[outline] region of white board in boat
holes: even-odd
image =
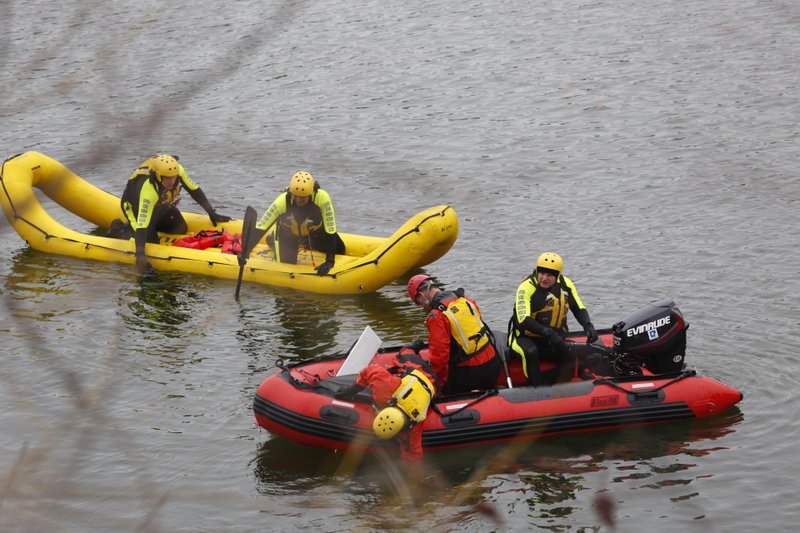
[[[368,365],[376,353],[382,342],[382,341],[372,329],[367,325],[361,335],[350,351],[345,361],[339,370],[336,376],[356,374]]]

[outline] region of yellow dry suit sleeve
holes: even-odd
[[[551,328],[534,319],[531,315],[539,310],[539,308],[534,309],[532,305],[534,296],[539,286],[529,277],[524,280],[520,285],[516,293],[515,312],[515,323],[519,333],[523,333],[526,331],[543,336],[547,336]]]
[[[184,187],[189,191],[196,191],[199,187],[188,175],[183,166],[179,162],[178,166],[179,168],[179,179]]]
[[[159,196],[158,192],[149,179],[143,182],[139,197],[138,215],[133,226],[134,231],[135,251],[137,259],[144,255],[145,247],[145,242],[147,238],[147,230],[152,219],[153,212],[159,200]]]
[[[336,224],[333,204],[329,195],[323,188],[316,191],[314,199],[314,203],[320,208],[322,216],[325,232],[332,235],[336,233]]]
[[[140,192],[138,209],[138,213],[134,229],[144,229],[148,228],[155,208],[159,200],[159,194],[157,190],[153,185],[150,180],[146,180],[143,184]]]
[[[283,193],[278,196],[264,213],[256,225],[256,229],[263,231],[268,230],[282,214],[286,213],[287,207],[287,193]]]
[[[531,315],[531,305],[530,307],[531,298],[537,287],[531,282],[529,278],[526,278],[519,286],[516,292],[515,307],[515,313],[516,321],[519,325],[528,317]]]
[[[568,305],[578,323],[585,328],[587,324],[591,326],[591,321],[588,310],[583,303],[573,282],[563,275],[564,285],[568,293]]]
[[[585,309],[585,306],[582,301],[578,293],[577,289],[571,280],[565,276],[562,277],[564,288],[566,288],[570,296],[569,305],[574,314],[581,309]]]

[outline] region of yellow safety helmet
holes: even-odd
[[[313,176],[309,173],[304,171],[300,171],[295,173],[292,177],[290,182],[289,189],[290,193],[296,196],[303,197],[311,196],[314,189],[315,183]]]
[[[179,173],[179,165],[176,159],[171,155],[158,155],[153,158],[151,169],[156,173],[156,179],[161,183],[163,176],[177,176]]]
[[[377,413],[373,421],[373,430],[378,438],[385,440],[395,437],[399,432],[403,430],[407,422],[407,418],[403,411],[397,407],[387,407]]]
[[[563,261],[560,255],[553,252],[545,252],[539,256],[536,265],[537,270],[541,269],[555,272],[557,275],[561,273],[563,269]]]

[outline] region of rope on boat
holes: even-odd
[[[649,395],[656,393],[673,384],[688,377],[694,377],[696,373],[695,369],[682,372],[665,383],[658,388],[639,391],[631,390],[626,389],[617,384],[617,380],[615,378],[594,380],[594,385],[607,385],[622,392],[636,396]],[[647,377],[651,379],[661,379],[662,376]],[[639,376],[637,381],[644,379],[644,376]]]
[[[446,414],[441,412],[438,407],[434,402],[431,407],[436,413],[442,417],[455,415],[461,412],[475,404],[489,397],[494,396],[498,394],[498,389],[488,389],[482,393],[479,397],[462,406],[458,409],[452,412],[446,413]]]

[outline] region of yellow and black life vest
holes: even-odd
[[[570,295],[575,293],[574,287],[566,277],[559,276],[558,282],[548,290],[541,287],[535,277],[531,276],[522,282],[517,290],[515,307],[512,321],[519,334],[523,334],[530,337],[538,338],[540,335],[521,326],[522,321],[528,316],[538,323],[558,331],[565,331],[566,315],[570,308]]]
[[[395,405],[403,411],[409,418],[412,424],[420,422],[426,418],[428,409],[432,400],[434,393],[434,389],[433,385],[426,375],[420,370],[415,368],[408,371],[402,376],[401,384],[392,395],[392,399],[388,404]]]
[[[319,231],[323,226],[323,213],[321,208],[316,201],[317,192],[319,189],[319,184],[315,182],[310,201],[305,205],[301,207],[294,203],[292,195],[287,188],[285,194],[285,212],[278,217],[278,224],[288,230],[295,236],[303,238],[307,237],[309,233]]]
[[[531,312],[531,317],[538,322],[556,330],[562,329],[566,320],[566,314],[569,309],[568,304],[568,296],[566,291],[560,290],[557,295],[547,291],[544,306],[536,310]],[[529,336],[540,336],[525,329],[525,334]]]
[[[483,321],[479,312],[471,302],[463,296],[459,296],[455,299],[450,301],[446,304],[440,303],[438,308],[448,319],[450,323],[451,337],[459,348],[457,358],[461,363],[481,353],[491,342],[489,329]]]

